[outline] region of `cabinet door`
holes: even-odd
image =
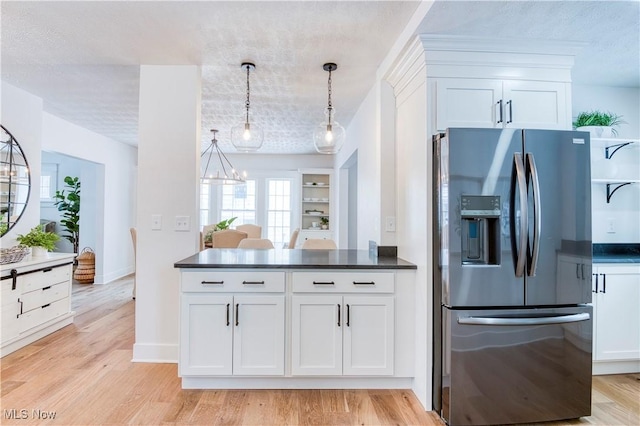
[[[503,87],[503,103],[505,122],[505,126],[515,128],[567,130],[571,130],[571,122],[567,115],[566,83],[548,82],[505,80]]]
[[[1,305],[1,326],[0,333],[1,343],[7,342],[9,340],[18,336],[21,330],[20,323],[20,307],[21,303],[19,286],[12,290],[12,279],[6,279],[1,281],[1,297],[0,301]]]
[[[284,375],[284,327],[284,299],[285,295],[269,296],[242,295],[234,297],[234,310],[233,375]]]
[[[342,375],[342,335],[343,321],[341,296],[324,296],[309,295],[309,296],[292,296],[292,375]]]
[[[181,300],[181,321],[179,370],[181,376],[188,375],[232,375],[232,369],[233,297],[229,295],[183,294]]]
[[[436,82],[436,123],[438,131],[443,131],[450,127],[463,127],[486,128],[502,127],[502,123],[498,123],[500,114],[497,105],[502,93],[502,80],[481,79],[439,78]]]
[[[390,296],[344,296],[345,325],[343,329],[344,340],[343,375],[393,375],[394,331],[394,298]]]
[[[640,359],[640,309],[640,273],[629,273],[613,272],[608,268],[599,266],[598,292],[594,299],[595,325],[596,333],[594,360],[619,360]]]

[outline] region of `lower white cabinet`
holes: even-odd
[[[348,295],[293,295],[292,300],[292,375],[393,375],[394,329],[394,296],[374,295],[370,296]]]
[[[593,266],[593,284],[594,328],[594,373],[609,374],[613,373],[640,372],[640,297],[640,265],[611,264]],[[607,365],[599,366],[600,362],[611,362]]]
[[[45,257],[39,258],[27,257],[23,261],[11,264],[2,265],[2,274],[0,294],[1,298],[0,354],[4,356],[73,322],[74,312],[71,311],[72,271],[73,254],[51,253]]]

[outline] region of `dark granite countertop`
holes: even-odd
[[[593,244],[593,263],[640,263],[640,244]]]
[[[368,250],[317,250],[283,249],[207,249],[173,264],[175,268],[227,268],[238,269],[249,268],[272,269],[370,269],[407,270],[417,269],[416,265],[396,257],[378,257],[370,255]]]

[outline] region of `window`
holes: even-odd
[[[233,223],[235,226],[247,223],[250,224],[256,224],[256,180],[247,180],[245,185],[222,185],[222,194],[220,214],[220,220],[224,220],[233,217],[238,217]]]
[[[58,164],[52,163],[42,163],[41,167],[40,190],[40,202],[55,202],[55,195],[57,188],[58,168]]]
[[[211,195],[211,185],[208,183],[201,183],[200,188],[200,223],[202,227],[206,224],[209,224]]]
[[[284,243],[289,241],[291,230],[292,204],[291,199],[291,179],[267,179],[267,238],[271,240],[276,247],[282,247]]]

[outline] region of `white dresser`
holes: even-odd
[[[21,262],[1,265],[0,273],[1,297],[0,356],[5,356],[73,322],[74,313],[71,309],[72,268],[74,253],[50,253],[45,257],[27,257]]]

